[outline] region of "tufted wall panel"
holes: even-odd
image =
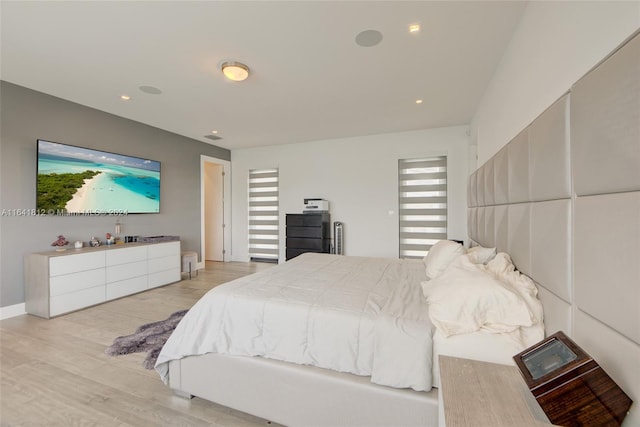
[[[486,243],[486,230],[485,226],[486,218],[486,208],[483,206],[477,208],[476,228],[477,234],[477,238],[479,243],[484,246],[483,242]]]
[[[494,200],[496,205],[503,205],[508,203],[509,191],[508,182],[509,184],[508,176],[509,172],[508,167],[508,160],[507,147],[503,147],[493,158],[494,164],[494,187],[495,193]]]
[[[507,241],[508,245],[505,251],[510,254],[514,263],[519,270],[527,275],[531,274],[530,268],[531,260],[531,203],[519,203],[508,206],[508,234]]]
[[[467,214],[467,220],[468,232],[470,236],[476,236],[478,235],[477,230],[477,207],[473,207],[468,209]]]
[[[494,171],[494,162],[493,158],[488,160],[485,164],[483,170],[484,174],[484,188],[483,192],[484,196],[484,206],[491,206],[495,204],[495,194]]]
[[[476,206],[485,206],[484,197],[484,172],[485,172],[484,168],[476,170]]]
[[[540,116],[530,127],[529,134],[530,166],[530,180],[531,200],[536,201],[571,198],[571,185],[569,169],[570,159],[568,134],[569,128],[567,121],[568,95],[565,95]]]
[[[489,247],[495,247],[495,206],[488,206],[484,208],[484,237],[483,242],[485,242],[484,246]]]
[[[566,199],[532,203],[531,210],[531,263],[530,274],[541,285],[565,301],[570,303],[572,299],[570,282],[571,272],[570,252],[571,242],[571,199]]]
[[[475,202],[469,210],[469,236],[472,243],[495,247],[510,254],[517,268],[536,282],[545,313],[545,330],[548,335],[562,329],[593,357],[635,402],[623,426],[640,425],[640,260],[640,34],[635,36],[586,75],[470,177],[469,190],[478,192],[469,196],[469,200]]]
[[[578,196],[640,190],[640,110],[640,38],[636,37],[606,61],[576,83],[572,90],[571,125],[575,191]]]
[[[473,172],[468,181],[467,189],[468,193],[467,197],[468,201],[468,207],[477,207],[477,172]]]
[[[544,308],[545,332],[547,336],[552,334],[560,330],[567,332],[571,330],[572,314],[572,305],[558,297],[540,285],[539,290],[538,297],[541,301]]]
[[[576,303],[580,309],[598,319],[640,345],[640,192],[629,192],[594,196],[578,197],[575,206],[575,233],[576,239],[574,261],[576,276]]]
[[[508,246],[509,227],[508,220],[508,205],[498,205],[494,207],[495,211],[494,215],[495,223],[494,229],[495,235],[495,248],[507,248]]]
[[[507,146],[508,192],[508,204],[526,202],[530,200],[529,189],[529,150],[528,127],[512,140]],[[485,167],[481,167],[478,171],[482,171]]]

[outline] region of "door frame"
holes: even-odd
[[[201,218],[200,259],[199,268],[204,268],[206,256],[205,225],[205,200],[207,196],[205,193],[205,163],[214,163],[223,166],[224,177],[223,178],[223,194],[222,198],[223,208],[223,261],[228,263],[231,259],[231,185],[231,162],[206,155],[200,155],[200,173],[201,207],[200,220]]]

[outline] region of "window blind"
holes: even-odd
[[[278,169],[249,170],[248,194],[249,198],[249,256],[252,261],[264,261],[277,262],[279,253],[279,230]]]
[[[399,254],[400,258],[421,258],[425,256],[430,248],[439,240],[447,238],[447,160],[446,156],[410,159],[402,159],[398,160],[399,188]]]

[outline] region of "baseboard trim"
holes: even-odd
[[[11,306],[0,307],[0,320],[2,320],[26,314],[25,307],[25,303],[16,304]]]

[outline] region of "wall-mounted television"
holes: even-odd
[[[39,212],[56,213],[65,212],[69,214],[107,214],[156,213],[160,212],[160,162],[152,160],[37,139],[37,195],[36,208]]]

